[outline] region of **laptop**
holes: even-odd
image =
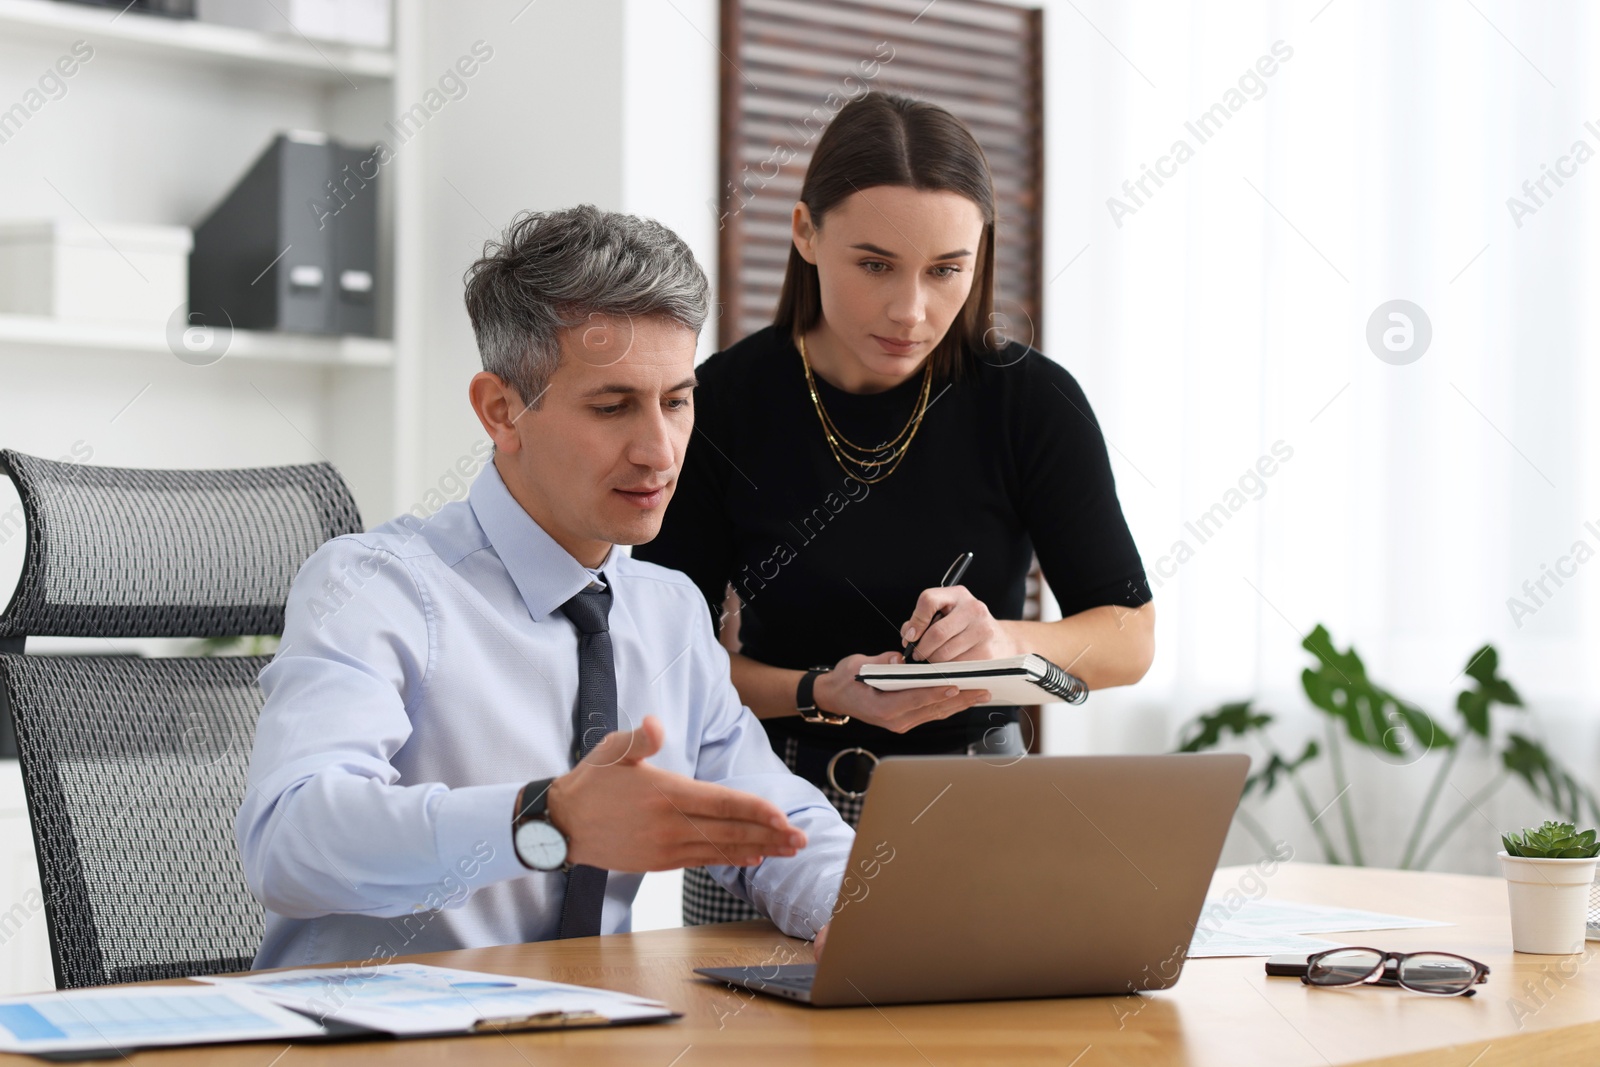
[[[1243,754],[1200,753],[1150,756],[986,757],[911,756],[887,758],[875,769],[822,958],[817,964],[696,968],[707,978],[821,1007],[1116,994],[1168,988],[1178,980],[1250,763]]]

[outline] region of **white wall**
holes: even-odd
[[[425,205],[427,221],[410,259],[416,273],[403,281],[401,300],[415,316],[401,327],[420,352],[415,379],[407,383],[418,432],[400,493],[399,510],[407,510],[440,482],[483,434],[466,400],[467,381],[481,367],[462,301],[464,271],[517,212],[589,202],[614,209],[621,200],[621,0],[558,4],[478,3],[417,4],[408,9],[419,31],[412,35],[422,52],[417,84],[397,86],[397,100],[417,99],[478,40],[494,51],[470,82],[467,95],[446,105],[401,152],[413,155],[409,194]]]
[[[663,4],[657,0],[600,0],[583,4],[479,2],[423,6],[416,12],[424,54],[417,69],[442,71],[478,39],[495,49],[464,97],[440,112],[405,150],[417,147],[413,194],[425,201],[428,223],[416,258],[423,265],[404,298],[417,306],[416,336],[422,355],[414,399],[421,429],[400,509],[421,498],[482,433],[466,401],[466,382],[480,365],[462,300],[462,273],[517,212],[588,203],[656,218],[683,236],[714,280],[717,235],[715,219],[705,203],[716,192],[716,55],[717,11],[715,0]],[[426,90],[427,80],[396,90],[402,100]],[[709,355],[713,324],[702,337],[702,352]]]
[[[1528,711],[1505,713],[1592,783],[1600,780],[1595,643],[1600,587],[1586,566],[1533,619],[1511,620],[1506,600],[1585,535],[1582,520],[1599,515],[1591,288],[1596,185],[1585,166],[1520,227],[1505,202],[1582,137],[1592,113],[1591,10],[1511,4],[1284,3],[1195,0],[1156,7],[1095,0],[1049,5],[1047,351],[1081,378],[1110,443],[1119,493],[1148,570],[1276,439],[1294,447],[1294,461],[1156,591],[1158,660],[1139,687],[1096,695],[1083,710],[1051,712],[1057,751],[1157,751],[1172,746],[1180,721],[1225,700],[1258,695],[1280,716],[1287,750],[1321,727],[1299,690],[1300,636],[1319,620],[1361,651],[1373,676],[1456,727],[1453,703],[1465,659],[1486,640],[1499,646],[1504,672],[1530,701]],[[1278,40],[1295,50],[1253,99],[1119,227],[1105,202],[1162,153]],[[1349,798],[1369,838],[1368,862],[1394,862],[1438,753],[1385,764],[1362,755]],[[1437,867],[1492,874],[1496,831],[1549,814],[1514,783],[1471,819]],[[1414,365],[1388,366],[1368,349],[1363,328],[1376,305],[1395,296],[1420,302],[1433,320],[1433,347]],[[1304,816],[1283,796],[1260,814],[1308,856],[1316,855]],[[1468,794],[1497,771],[1475,744],[1451,779]],[[1310,782],[1320,805],[1336,793],[1323,760]]]

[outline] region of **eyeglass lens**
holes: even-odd
[[[1331,952],[1314,961],[1308,961],[1307,980],[1313,984],[1326,985],[1354,984],[1362,982],[1379,967],[1384,955],[1375,951],[1356,949],[1340,952]]]
[[[1444,954],[1424,953],[1410,956],[1401,961],[1395,976],[1401,985],[1418,991],[1445,994],[1454,993],[1470,988],[1476,980],[1476,970],[1470,962]],[[1372,950],[1353,949],[1341,952],[1332,952],[1309,964],[1306,978],[1311,984],[1333,986],[1361,983],[1378,970],[1384,959],[1383,954]]]
[[[1453,993],[1472,987],[1476,978],[1476,970],[1469,962],[1443,954],[1417,954],[1407,958],[1400,963],[1397,977],[1403,986],[1426,992]]]

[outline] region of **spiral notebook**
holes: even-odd
[[[856,676],[857,680],[885,692],[953,685],[963,689],[987,689],[992,697],[983,706],[1034,705],[1062,701],[1078,705],[1087,698],[1088,688],[1083,681],[1042,656],[1026,655],[996,659],[935,663],[865,664]]]

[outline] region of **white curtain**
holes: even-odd
[[[1120,497],[1157,593],[1158,656],[1142,684],[1047,713],[1049,751],[1164,751],[1185,718],[1227,700],[1255,696],[1279,716],[1280,747],[1295,750],[1323,724],[1300,691],[1301,636],[1322,621],[1340,648],[1354,643],[1373,677],[1456,728],[1454,699],[1468,655],[1490,641],[1529,708],[1496,716],[1537,737],[1592,786],[1599,786],[1600,500],[1592,291],[1600,167],[1600,99],[1590,67],[1600,15],[1579,2],[1523,5],[1504,0],[1122,3],[1111,0],[1048,1],[1047,319],[1040,346],[1081,378],[1110,445]],[[1386,763],[1345,748],[1367,863],[1392,865],[1439,756]],[[1513,782],[1468,819],[1433,868],[1491,872],[1499,831],[1549,814]],[[1412,301],[1432,327],[1428,348],[1377,355],[1368,342],[1369,318],[1389,300]],[[1306,818],[1286,791],[1252,812],[1304,860],[1320,857]],[[1471,744],[1441,797],[1436,822],[1492,776],[1496,766]],[[1320,805],[1335,796],[1324,757],[1307,776]],[[1259,847],[1235,833],[1225,859],[1245,859]],[[1407,319],[1381,321],[1400,343]],[[1424,328],[1409,314],[1414,346]]]

